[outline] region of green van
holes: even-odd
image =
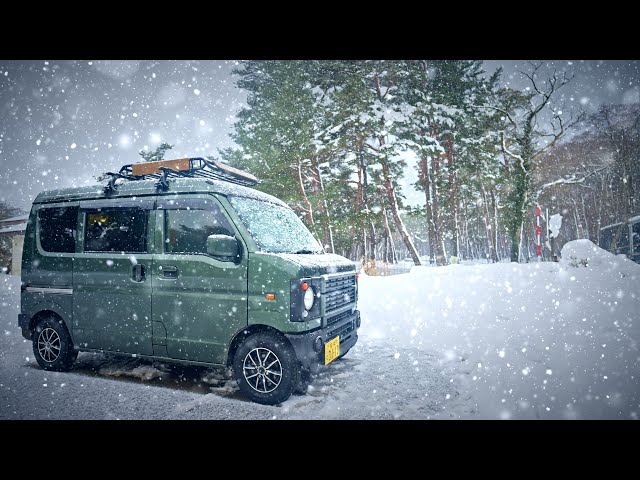
[[[295,391],[304,391],[311,373],[346,354],[356,343],[360,321],[355,264],[342,256],[326,253],[290,207],[276,198],[251,188],[259,182],[250,174],[204,158],[193,158],[124,166],[104,184],[43,192],[36,197],[28,220],[23,250],[20,325],[24,337],[32,340],[35,357],[42,369],[63,371],[70,369],[80,351],[110,353],[194,365],[232,367],[240,389],[251,400],[266,404],[280,404]]]

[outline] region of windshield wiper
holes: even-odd
[[[322,253],[319,251],[314,251],[307,249],[301,249],[303,250],[296,251],[295,254],[315,254]]]

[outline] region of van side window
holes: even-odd
[[[227,220],[217,207],[209,207],[209,209],[193,209],[165,210],[165,253],[201,253],[206,254],[207,250],[206,246],[207,236],[217,234],[234,236],[233,229]]]
[[[640,250],[640,222],[638,222],[634,224],[633,223],[632,228],[634,250],[635,251],[636,251]]]
[[[64,207],[62,208],[41,208],[38,212],[39,223],[38,221],[40,242],[42,249],[47,252],[58,253],[75,253],[75,243],[77,232],[77,219],[78,207]]]
[[[147,251],[146,242],[147,219],[148,211],[137,208],[127,209],[98,209],[86,211],[86,219],[84,245],[84,252],[116,252],[139,253]]]

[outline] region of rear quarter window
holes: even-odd
[[[78,207],[62,207],[60,208],[41,208],[38,212],[38,228],[40,245],[45,252],[56,253],[74,253],[77,233],[77,221]]]

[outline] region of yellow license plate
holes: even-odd
[[[340,354],[340,338],[341,337],[337,336],[325,344],[325,366],[337,358]]]

